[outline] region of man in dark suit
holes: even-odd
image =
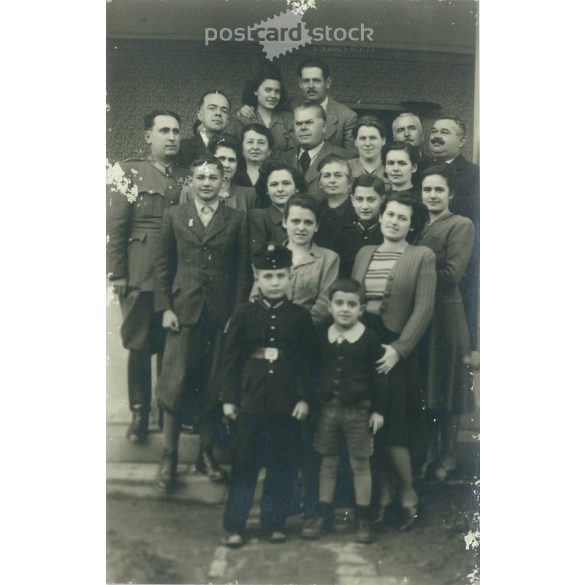
[[[211,138],[224,132],[229,123],[231,110],[231,104],[226,95],[217,90],[203,92],[198,104],[197,121],[193,128],[194,134],[192,138],[186,139],[181,142],[180,150],[178,156],[178,161],[184,166],[189,167],[194,160],[208,154],[207,147]]]
[[[202,463],[210,479],[221,479],[214,475],[218,469],[211,452],[212,423],[221,408],[218,391],[218,375],[211,373],[219,367],[217,351],[221,333],[235,306],[245,300],[249,294],[247,244],[245,214],[221,204],[218,198],[224,169],[219,160],[208,155],[193,162],[193,181],[189,189],[190,200],[170,210],[164,217],[162,226],[160,255],[155,268],[155,309],[162,312],[162,325],[167,331],[162,368],[156,390],[158,400],[164,412],[164,451],[156,482],[157,487],[165,491],[172,491],[176,486],[176,475],[179,435],[182,421],[191,419],[196,409],[202,420],[198,467]]]
[[[147,439],[151,397],[151,356],[156,353],[160,364],[164,339],[160,316],[154,312],[154,266],[158,251],[160,228],[164,211],[178,203],[183,183],[189,171],[177,165],[175,159],[180,143],[180,117],[172,111],[154,110],[144,117],[145,140],[150,147],[149,157],[139,159],[129,159],[111,168],[108,182],[107,229],[107,270],[115,291],[118,295],[123,315],[121,334],[124,347],[129,350],[128,361],[128,399],[133,418],[126,434],[129,440],[143,442]]]
[[[332,145],[325,141],[325,133],[327,121],[325,112],[320,104],[315,101],[307,101],[296,107],[294,111],[294,132],[300,147],[282,155],[283,160],[303,172],[307,185],[307,194],[319,200],[323,199],[319,184],[319,176],[318,167],[320,162],[330,154],[335,154],[343,158],[347,158],[347,154],[342,148]]]
[[[473,253],[466,272],[462,279],[460,284],[470,331],[472,350],[477,349],[477,329],[479,261],[480,203],[480,176],[479,167],[462,157],[461,151],[466,141],[466,128],[464,122],[459,118],[452,116],[444,116],[437,119],[433,124],[429,139],[429,152],[433,160],[426,163],[424,170],[432,163],[447,163],[454,177],[454,196],[450,205],[451,212],[467,217],[473,221],[475,228],[475,241]]]

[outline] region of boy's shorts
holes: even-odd
[[[345,437],[349,456],[368,457],[373,454],[373,435],[369,427],[370,411],[370,400],[364,400],[354,405],[344,405],[335,398],[329,402],[321,405],[321,409],[315,441],[315,449],[322,455],[339,455],[342,438]]]

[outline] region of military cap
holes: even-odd
[[[256,269],[267,270],[275,270],[290,267],[292,264],[292,252],[284,246],[269,242],[257,251],[253,256],[253,265]]]

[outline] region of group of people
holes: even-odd
[[[122,305],[122,342],[128,350],[128,390],[132,420],[126,436],[135,442],[147,441],[152,398],[151,355],[157,354],[156,398],[162,413],[164,451],[154,484],[168,493],[176,489],[179,436],[184,423],[199,420],[200,448],[196,468],[214,481],[226,479],[213,454],[218,431],[228,423],[233,432],[232,470],[224,516],[226,546],[242,546],[259,470],[266,467],[260,522],[274,543],[286,541],[286,517],[303,510],[303,538],[318,538],[332,528],[338,470],[347,459],[353,478],[358,542],[373,542],[372,522],[393,522],[406,531],[418,521],[417,474],[443,481],[456,469],[458,418],[475,407],[468,354],[476,348],[479,241],[479,168],[462,157],[466,125],[457,117],[443,116],[434,121],[425,150],[421,120],[413,113],[400,113],[392,123],[392,143],[383,122],[375,116],[359,116],[329,96],[332,79],[326,62],[308,58],[298,65],[298,81],[304,100],[288,102],[281,74],[276,66],[262,68],[243,89],[241,108],[234,117],[229,99],[219,90],[202,94],[192,138],[182,139],[181,118],[170,110],[156,110],[145,116],[144,129],[150,156],[124,161],[108,187],[108,275]]]

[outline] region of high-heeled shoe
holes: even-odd
[[[414,506],[406,507],[401,506],[400,511],[399,522],[398,527],[399,531],[404,532],[410,530],[420,519],[419,512],[420,502],[420,498]]]
[[[434,472],[434,479],[440,482],[445,482],[449,477],[455,471],[455,467],[451,469],[447,468],[442,462],[437,467]]]

